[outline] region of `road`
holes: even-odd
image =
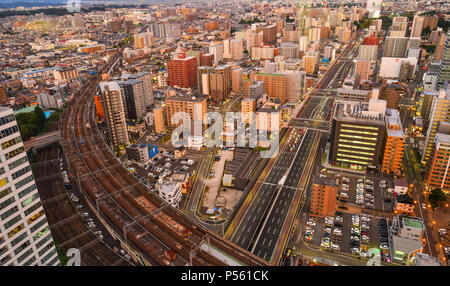
[[[422,178],[419,174],[418,168],[414,161],[413,156],[410,139],[408,137],[406,141],[404,161],[406,174],[409,180],[409,182],[413,182],[412,192],[410,193],[417,202],[415,205],[415,212],[417,215],[420,214],[420,217],[424,223],[425,229],[426,247],[424,247],[425,252],[429,253],[431,256],[438,257],[443,262],[444,255],[441,251],[437,246],[439,242],[437,234],[433,229],[432,224],[432,216],[428,208],[423,210],[422,203],[427,204],[425,198],[424,194],[426,190],[424,186],[426,186]]]
[[[226,238],[275,265],[279,264],[279,259],[286,245],[303,192],[302,186],[306,186],[308,181],[313,161],[316,157],[318,144],[321,137],[318,131],[314,129],[315,125],[320,128],[320,124],[325,124],[326,130],[328,129],[327,117],[332,106],[332,99],[324,94],[320,89],[327,89],[331,84],[342,81],[349,69],[346,59],[338,59],[323,76],[312,92],[308,94],[306,104],[299,115],[294,114],[293,125],[308,122],[313,122],[313,126],[309,126],[305,133],[297,141],[288,139],[298,130],[290,128],[287,134],[287,141],[277,159],[267,166],[268,174],[263,179],[257,182],[242,207],[242,214],[237,216],[226,234]],[[353,40],[344,50],[341,56],[345,57],[355,52],[356,46]],[[320,96],[310,96],[315,94]]]

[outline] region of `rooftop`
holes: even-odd
[[[414,228],[418,228],[423,229],[423,223],[418,219],[408,217],[404,217],[403,219],[404,225],[410,227]]]
[[[194,93],[192,94],[183,94],[172,96],[167,98],[166,101],[179,101],[196,102],[201,102],[204,100],[206,100],[206,96],[203,95],[199,93]]]
[[[347,102],[341,102],[336,105],[334,119],[338,121],[351,121],[361,123],[367,123],[373,125],[373,124],[380,125],[384,125],[384,114],[377,112],[369,110],[369,103],[345,101]]]

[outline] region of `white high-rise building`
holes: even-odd
[[[1,146],[0,153],[0,266],[44,265],[55,266],[60,264],[56,249],[33,176],[32,172],[12,109],[0,107],[0,142]]]

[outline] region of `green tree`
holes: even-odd
[[[429,36],[431,32],[431,30],[429,26],[426,26],[422,31],[421,37],[422,36]]]
[[[44,128],[44,127],[46,123],[46,119],[44,111],[38,106],[36,106],[34,112],[35,119],[37,120],[37,123],[40,129]]]
[[[447,201],[447,194],[446,194],[439,188],[438,188],[431,190],[431,191],[428,197],[428,198],[433,209],[437,207],[441,204]]]

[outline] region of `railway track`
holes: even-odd
[[[150,265],[228,265],[223,261],[198,247],[205,242],[236,260],[245,265],[268,265],[265,261],[256,256],[209,231],[167,204],[156,195],[147,189],[145,185],[127,171],[107,147],[97,128],[94,116],[93,96],[97,91],[101,76],[97,76],[87,84],[83,90],[73,100],[62,120],[61,141],[72,174],[77,180],[78,186],[107,223],[115,230],[116,235],[120,237],[141,254]],[[106,65],[105,70],[112,69],[111,65]],[[116,57],[109,62],[116,62]]]
[[[41,200],[53,237],[59,248],[64,252],[71,248],[78,248],[82,257],[81,261],[81,265],[86,266],[95,266],[118,265],[124,266],[132,264],[116,253],[107,245],[96,237],[87,227],[82,219],[76,211],[72,203],[68,198],[63,186],[58,168],[58,160],[60,149],[55,144],[47,148],[39,150],[37,155],[36,182],[40,194]]]

